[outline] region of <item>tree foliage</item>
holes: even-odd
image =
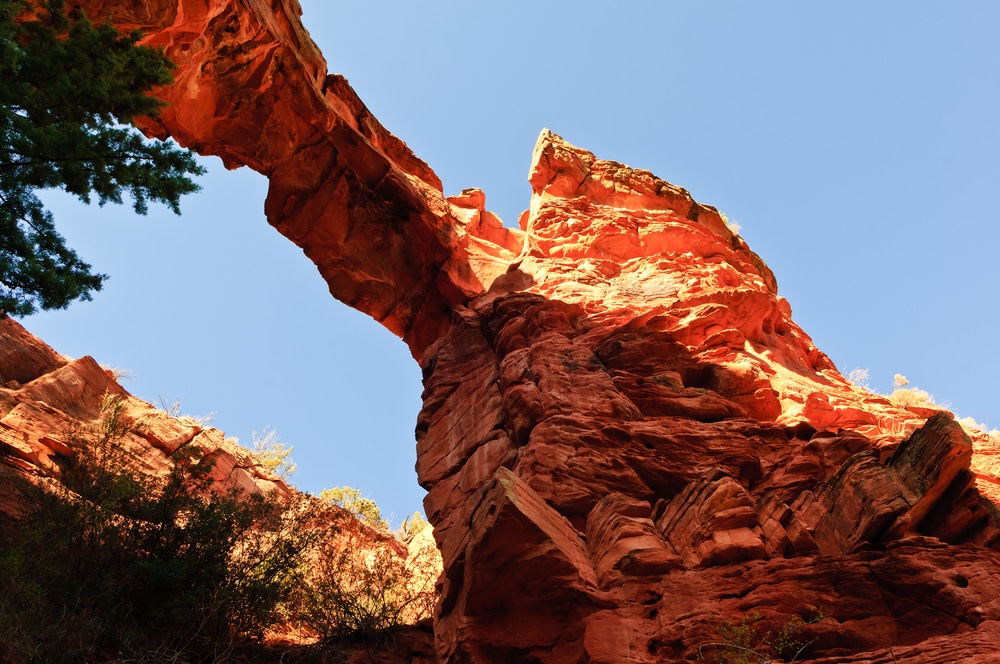
[[[280,441],[279,437],[275,429],[266,425],[259,436],[256,431],[252,432],[252,447],[251,452],[257,464],[278,476],[286,481],[297,472],[297,465],[290,458],[294,448]]]
[[[94,25],[83,13],[66,13],[63,0],[44,0],[37,12],[24,0],[0,0],[0,314],[28,315],[40,309],[64,308],[77,299],[90,299],[90,292],[100,290],[106,275],[95,273],[65,242],[36,192],[59,187],[88,204],[95,195],[99,204],[122,203],[124,192],[131,196],[136,213],[146,214],[149,201],[162,202],[178,214],[180,196],[199,190],[188,176],[204,173],[190,152],[170,144],[148,140],[127,124],[140,116],[156,116],[163,103],[148,95],[152,88],[170,83],[174,66],[161,49],[138,45],[141,33],[122,34],[108,22]]]
[[[367,523],[379,529],[386,530],[388,525],[381,515],[380,510],[375,501],[369,498],[363,497],[358,489],[344,486],[323,490],[320,495],[320,499],[341,507]]]

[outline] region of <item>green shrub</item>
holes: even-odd
[[[346,486],[323,490],[318,498],[324,501],[339,506],[370,525],[382,530],[387,530],[388,525],[381,516],[380,510],[373,499],[362,497],[359,490],[354,488]]]
[[[429,524],[419,511],[412,514],[412,515],[404,519],[400,527],[394,534],[397,539],[404,543],[408,543],[419,533],[429,526]]]
[[[110,654],[136,656],[150,652],[173,653],[179,657],[207,658],[206,644],[212,644],[211,660],[217,658],[219,644],[231,645],[260,636],[272,624],[295,583],[300,554],[311,542],[294,521],[294,512],[266,495],[221,494],[211,489],[210,464],[200,461],[201,451],[190,445],[174,454],[172,471],[165,477],[152,477],[133,470],[134,461],[122,443],[128,432],[121,419],[122,402],[115,396],[105,400],[103,416],[94,431],[74,432],[71,446],[78,450],[62,472],[63,487],[46,488],[25,482],[22,494],[29,507],[27,516],[4,532],[0,546],[0,639],[27,661],[61,662],[94,661]]]
[[[326,539],[318,549],[302,582],[299,612],[307,624],[318,632],[324,644],[342,641],[359,641],[376,647],[387,643],[402,626],[414,624],[432,616],[436,599],[434,557],[437,549],[422,551],[408,560],[383,541],[370,537],[360,530],[345,528],[339,537]]]
[[[253,447],[250,451],[257,464],[287,481],[297,470],[297,466],[291,459],[292,447],[281,442],[276,431],[272,428],[266,426],[258,437],[257,431],[252,431],[252,441]]]
[[[257,647],[267,633],[290,625],[317,636],[324,648],[336,640],[358,641],[373,649],[385,644],[398,628],[430,616],[435,602],[436,548],[408,558],[405,546],[390,535],[365,528],[328,503],[302,494],[285,505],[270,494],[245,494],[236,489],[220,493],[213,485],[210,466],[197,446],[188,443],[173,455],[171,470],[164,476],[148,476],[125,444],[131,434],[122,417],[123,403],[119,397],[106,397],[98,424],[68,434],[75,457],[62,461],[60,481],[30,481],[11,471],[0,485],[8,489],[16,483],[25,514],[21,519],[0,524],[0,656],[23,662],[165,661],[182,662],[223,662],[235,649]],[[364,520],[385,529],[376,505],[353,489],[337,495],[362,513]],[[422,526],[415,517],[403,530],[411,539]]]
[[[773,656],[788,662],[798,661],[812,641],[802,641],[802,629],[807,624],[817,622],[824,617],[821,609],[807,621],[798,616],[794,616],[784,622],[776,632],[762,629],[762,615],[756,611],[744,615],[739,624],[727,622],[716,628],[720,635],[722,641],[702,644],[698,649],[699,661],[705,661],[704,654],[706,649],[715,654],[712,661],[718,664],[769,664]]]

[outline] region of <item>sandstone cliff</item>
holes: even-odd
[[[342,77],[331,74],[301,24],[296,0],[89,1],[81,2],[91,16],[111,15],[121,26],[141,29],[179,64],[176,83],[160,93],[170,106],[147,131],[269,176],[266,219],[316,263],[333,296],[368,314],[404,339],[424,371],[424,405],[417,424],[418,473],[445,566],[434,633],[441,662],[661,662],[720,657],[718,626],[759,615],[752,629],[773,632],[800,618],[807,648],[798,658],[830,662],[1000,662],[1000,570],[995,453],[985,435],[970,438],[947,413],[900,408],[847,382],[795,323],[770,271],[713,209],[648,172],[600,159],[546,131],[539,137],[529,173],[534,195],[518,229],[503,228],[477,189],[446,199],[433,172],[373,118]]]
[[[105,395],[116,395],[122,399],[122,419],[129,429],[123,442],[135,462],[136,470],[152,475],[165,475],[173,463],[171,455],[183,446],[194,445],[202,450],[202,458],[212,465],[211,477],[219,489],[237,488],[249,493],[274,492],[285,500],[294,492],[282,479],[260,467],[248,452],[218,430],[191,418],[175,417],[127,393],[117,382],[112,372],[103,368],[91,357],[71,359],[58,354],[11,319],[0,319],[0,446],[5,464],[30,476],[41,477],[58,477],[60,470],[57,460],[75,455],[70,433],[99,421]],[[14,497],[5,494],[0,499],[0,512],[18,512]]]

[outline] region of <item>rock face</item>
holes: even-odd
[[[173,463],[170,455],[183,446],[194,445],[201,450],[200,459],[212,464],[212,480],[221,489],[237,487],[249,493],[272,492],[286,498],[294,492],[283,480],[257,465],[248,452],[218,430],[191,418],[175,417],[129,394],[117,383],[112,372],[103,368],[90,356],[74,360],[61,356],[10,319],[0,319],[0,451],[5,464],[31,476],[56,477],[60,474],[59,460],[74,456],[79,443],[70,433],[93,425],[100,420],[105,395],[117,395],[122,401],[121,421],[129,428],[122,441],[140,471],[155,475],[165,475]],[[18,513],[16,497],[3,492],[0,496],[0,513]]]
[[[434,173],[373,118],[342,77],[331,74],[301,25],[296,0],[80,1],[92,18],[110,15],[120,26],[141,29],[178,63],[177,82],[160,93],[170,105],[146,130],[270,176],[266,219],[315,262],[334,296],[369,315],[403,338],[424,370],[424,405],[417,424],[418,475],[445,564],[434,637],[441,662],[661,662],[736,657],[729,623],[756,637],[802,622],[800,662],[1000,662],[1000,565],[995,452],[985,435],[968,436],[949,414],[902,409],[849,383],[795,323],[769,269],[711,208],[648,172],[601,160],[545,130],[535,147],[530,173],[533,196],[518,229],[504,228],[477,189],[446,199]],[[50,359],[41,351],[24,359],[17,382]]]

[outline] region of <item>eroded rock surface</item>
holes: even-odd
[[[723,224],[717,212],[645,172],[602,161],[543,132],[532,169],[533,201],[524,218],[525,249],[490,289],[457,311],[451,331],[425,353],[425,408],[418,424],[418,470],[445,559],[444,595],[438,622],[438,651],[448,661],[690,661],[720,654],[703,648],[720,640],[718,627],[759,613],[761,635],[801,618],[810,657],[889,657],[893,647],[926,643],[906,655],[917,661],[988,661],[997,647],[992,620],[979,613],[998,599],[995,506],[977,490],[972,440],[946,412],[924,420],[848,383],[794,322],[766,266]],[[958,571],[963,557],[980,565],[972,577]]]
[[[122,441],[138,471],[153,475],[166,475],[174,462],[170,456],[183,446],[195,446],[200,450],[198,458],[212,464],[212,481],[221,490],[237,487],[249,493],[266,492],[287,498],[294,492],[283,480],[259,466],[248,452],[218,430],[189,417],[175,417],[127,393],[117,382],[112,372],[103,368],[91,357],[72,359],[61,356],[9,318],[0,319],[0,423],[0,450],[5,464],[31,476],[58,477],[61,470],[59,460],[71,458],[88,439],[86,432],[100,421],[106,395],[118,396],[122,402],[121,422],[127,428]],[[4,492],[0,500],[0,511],[17,513],[16,498]]]
[[[794,321],[770,271],[713,209],[650,173],[598,158],[545,130],[535,149],[529,175],[534,194],[517,230],[503,227],[477,189],[447,199],[432,171],[374,119],[341,76],[332,75],[301,24],[295,0],[90,1],[81,3],[92,17],[112,16],[121,26],[141,29],[179,64],[176,83],[160,93],[170,105],[148,131],[270,176],[265,216],[315,263],[335,297],[365,312],[402,337],[424,369],[424,405],[417,424],[418,475],[446,566],[434,635],[441,662],[691,662],[721,637],[717,627],[759,613],[754,629],[773,632],[801,617],[808,648],[799,658],[830,662],[1000,662],[1000,584],[995,451],[984,436],[969,437],[947,414],[904,409],[848,383]],[[32,351],[12,376],[18,382],[52,357]],[[43,444],[28,443],[23,455],[44,456]]]

